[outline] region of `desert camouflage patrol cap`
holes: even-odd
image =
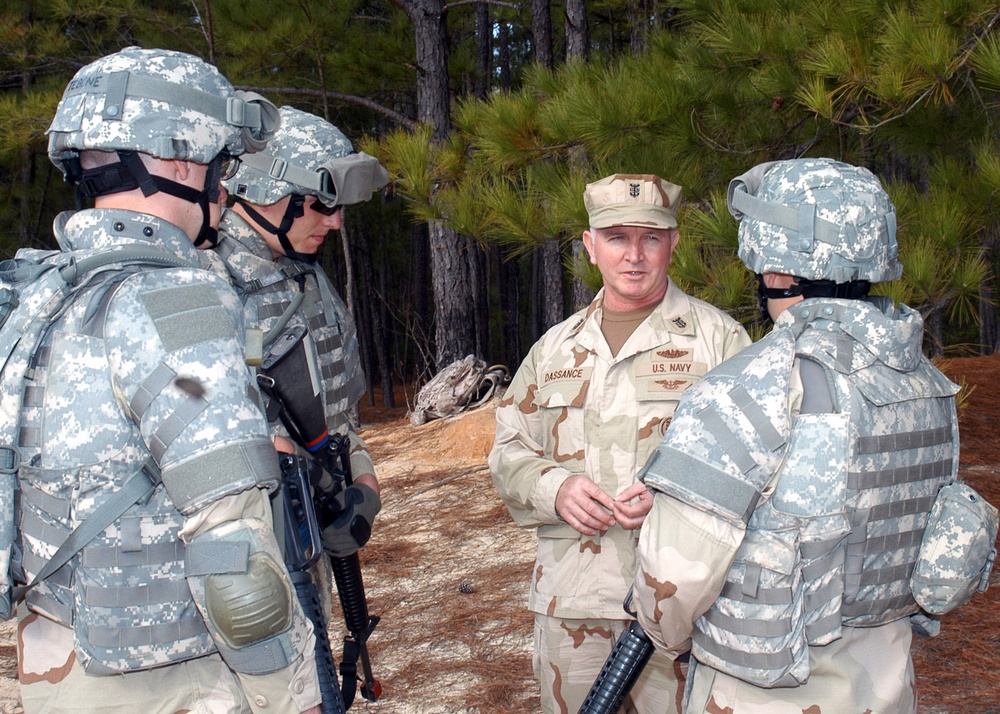
[[[48,131],[50,160],[65,172],[64,162],[77,156],[82,150],[137,151],[163,159],[178,159],[208,164],[224,150],[234,156],[262,149],[278,125],[278,108],[260,95],[239,91],[213,66],[190,54],[167,50],[130,47],[95,61],[79,70],[66,87]]]
[[[615,174],[585,186],[584,201],[592,228],[605,228],[613,226],[641,226],[663,229],[677,227],[677,211],[681,202],[682,188],[651,174]]]
[[[896,237],[896,216],[893,204],[876,176],[866,169],[826,158],[807,158],[761,164],[729,182],[728,209],[739,222],[739,256],[753,273],[777,272],[813,280],[830,280],[836,283],[859,281],[882,282],[898,278],[902,273]]]
[[[338,128],[318,116],[284,105],[280,109],[281,127],[263,152],[243,159],[236,175],[224,182],[229,194],[257,205],[270,205],[291,194],[312,195],[328,206],[351,205],[369,200],[373,192],[388,183],[388,174],[375,158],[363,152],[355,152],[351,142]]]

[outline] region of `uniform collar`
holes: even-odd
[[[696,334],[694,321],[692,317],[690,298],[668,277],[668,288],[662,300],[631,337],[615,359],[621,360],[670,342],[675,335],[693,336]],[[602,287],[578,323],[572,330],[571,335],[581,347],[605,356],[610,359],[610,351],[601,330],[601,321],[605,291]]]
[[[77,250],[104,250],[124,245],[147,244],[169,252],[188,262],[193,267],[202,267],[201,251],[195,248],[189,236],[173,223],[149,214],[120,209],[86,209],[81,211],[60,213],[54,221],[54,232],[60,248],[66,251]]]

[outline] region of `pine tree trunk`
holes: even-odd
[[[372,317],[374,306],[368,297],[369,287],[376,284],[370,256],[369,239],[362,224],[354,238],[355,248],[352,252],[355,257],[356,270],[359,274],[358,279],[366,299],[355,300],[351,310],[357,329],[361,360],[365,377],[368,404],[373,407],[375,403],[373,387],[374,375],[378,373],[378,363],[374,346],[377,339]],[[354,231],[347,232],[342,227],[341,231],[346,243],[350,243],[349,237]]]
[[[651,11],[650,0],[629,0],[627,9],[628,15],[630,38],[630,52],[633,57],[645,52],[648,48],[648,39],[650,16]]]
[[[571,311],[574,312],[590,304],[595,297],[595,293],[580,280],[576,278],[573,282],[573,290]],[[585,264],[589,259],[581,238],[573,239],[572,246],[572,252],[574,264]]]
[[[481,3],[476,6],[476,44],[477,48],[476,57],[476,80],[475,95],[477,99],[484,100],[488,95],[491,85],[491,45],[493,25],[490,20],[489,11],[489,4]]]
[[[474,351],[475,345],[473,326],[475,304],[465,254],[470,240],[434,220],[429,226],[430,261],[434,299],[435,316],[436,368],[440,369]],[[450,98],[447,60],[449,44],[443,0],[414,0],[404,6],[414,28],[416,51],[417,77],[417,112],[419,120],[429,123],[433,128],[433,141],[442,142],[450,131]]]
[[[531,6],[534,59],[544,67],[550,69],[554,68],[553,41],[553,31],[551,15],[551,0],[531,0]]]
[[[562,256],[559,240],[551,239],[544,242],[540,250],[541,258],[542,322],[541,328],[543,332],[564,319],[565,315],[564,298],[564,285],[562,265]]]
[[[565,12],[566,46],[566,55],[567,61],[576,60],[586,61],[588,53],[588,41],[589,37],[587,23],[586,4],[585,0],[566,0]]]
[[[498,43],[499,56],[500,86],[504,90],[510,90],[511,86],[510,45],[510,31],[509,23],[502,19],[499,22],[497,43]]]

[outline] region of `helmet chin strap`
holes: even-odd
[[[767,307],[767,299],[781,299],[801,296],[805,298],[822,297],[849,299],[863,299],[868,296],[871,285],[870,281],[862,280],[843,283],[836,283],[831,280],[811,280],[803,278],[796,278],[796,283],[786,288],[771,288],[767,286],[763,274],[757,274],[758,282],[758,307],[762,315],[768,316]]]
[[[83,171],[77,165],[67,173],[67,179],[76,183],[77,196],[96,197],[138,189],[147,197],[160,191],[199,206],[202,212],[202,224],[194,240],[194,246],[199,247],[206,243],[213,248],[218,242],[218,230],[211,226],[210,205],[219,201],[221,163],[218,158],[208,164],[204,187],[201,191],[164,177],[150,174],[140,158],[135,152],[118,150],[119,162]]]
[[[290,199],[283,214],[280,226],[275,226],[260,214],[253,206],[242,199],[238,198],[236,200],[256,223],[267,231],[277,236],[279,242],[286,257],[292,260],[299,261],[310,265],[315,264],[318,258],[318,253],[304,253],[294,250],[287,234],[296,219],[304,215],[305,196],[298,194],[290,194]]]

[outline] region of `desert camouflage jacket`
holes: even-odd
[[[355,323],[347,308],[322,269],[285,258],[273,259],[271,249],[260,235],[237,213],[228,209],[221,220],[219,252],[243,301],[247,327],[258,327],[266,333],[277,324],[295,296],[303,289],[295,276],[304,274],[305,299],[289,320],[288,325],[305,324],[309,331],[305,349],[310,350],[310,363],[317,367],[320,384],[313,384],[318,398],[322,399],[330,433],[347,433],[351,441],[351,466],[355,476],[374,472],[372,460],[362,439],[355,431],[349,412],[364,394],[365,387]],[[273,434],[288,435],[279,421],[271,420]]]
[[[559,486],[571,475],[584,474],[613,497],[635,482],[635,474],[660,441],[683,392],[709,370],[751,343],[744,329],[724,312],[685,294],[671,281],[664,299],[613,357],[601,330],[603,290],[588,307],[548,331],[530,350],[498,408],[496,440],[489,459],[494,484],[518,525],[537,529],[539,541],[528,606],[535,612],[568,618],[623,618],[622,602],[634,576],[636,532],[616,526],[603,535],[584,536],[560,519],[554,507]]]

